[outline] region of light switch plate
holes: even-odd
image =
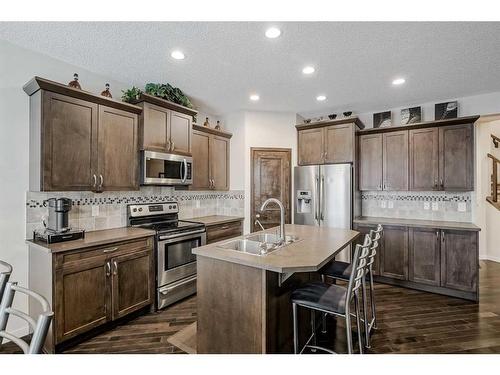
[[[392,201],[388,201],[388,207],[389,209],[393,209],[394,207],[394,202]]]
[[[466,203],[464,202],[458,202],[458,212],[465,212],[466,210]]]
[[[381,200],[380,203],[380,207],[382,208],[386,208],[387,204],[388,203],[384,200]]]
[[[94,217],[99,215],[99,206],[97,205],[92,205],[92,216]]]
[[[432,202],[432,210],[434,211],[438,211],[439,209],[439,207],[438,202]]]
[[[430,210],[430,202],[424,202],[424,210]]]

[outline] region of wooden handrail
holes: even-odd
[[[496,158],[496,157],[489,153],[488,152],[487,156],[492,159],[497,163],[500,163],[500,159]]]
[[[497,202],[498,200],[498,169],[497,164],[500,164],[500,160],[491,154],[489,153],[486,155],[493,160],[492,166],[493,166],[491,181],[492,183],[492,198],[493,202]]]
[[[500,143],[500,138],[492,134],[490,134],[495,147],[496,148],[498,148]]]

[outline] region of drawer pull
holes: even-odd
[[[225,225],[219,228],[221,229],[225,230],[223,229],[227,229],[230,227],[227,225]]]
[[[118,247],[114,247],[110,248],[107,248],[103,250],[103,253],[110,253],[115,251],[118,250]]]

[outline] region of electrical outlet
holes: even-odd
[[[201,202],[198,200],[196,200],[196,208],[200,208],[201,206]]]
[[[432,202],[432,210],[434,211],[438,211],[439,209],[438,202]]]
[[[388,201],[388,207],[389,209],[393,209],[394,207],[394,202],[392,201]]]
[[[92,205],[92,216],[94,217],[99,215],[99,206],[97,205]]]
[[[385,200],[381,200],[380,203],[380,207],[382,208],[386,208],[387,202]]]
[[[430,202],[424,202],[424,210],[430,210]]]
[[[464,202],[458,202],[458,208],[457,206],[458,212],[465,212],[466,210],[466,203]]]

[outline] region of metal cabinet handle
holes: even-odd
[[[444,232],[442,229],[441,234],[441,242],[444,246],[445,243],[445,239]]]
[[[171,141],[171,151],[174,151],[175,149],[175,142]]]
[[[167,151],[170,151],[171,147],[171,142],[168,138],[167,141],[167,143],[166,148],[167,146]]]
[[[93,178],[94,184],[93,182],[93,187],[96,188],[97,184],[97,178],[96,174],[93,174]]]
[[[437,177],[434,182],[434,189],[437,190],[438,188],[438,182]]]
[[[436,233],[436,239],[439,243],[439,230],[437,230]]]
[[[113,275],[117,275],[118,271],[118,265],[116,261],[113,261],[114,271],[113,270]]]
[[[109,261],[107,262],[106,263],[106,277],[109,277],[111,274],[111,266]]]
[[[102,189],[103,185],[103,178],[102,174],[99,174],[100,183],[99,185],[99,189]]]
[[[107,248],[103,250],[103,253],[110,253],[115,251],[118,250],[118,247],[114,247],[110,248]]]
[[[440,180],[440,183],[441,189],[444,189],[444,182],[442,177]]]

